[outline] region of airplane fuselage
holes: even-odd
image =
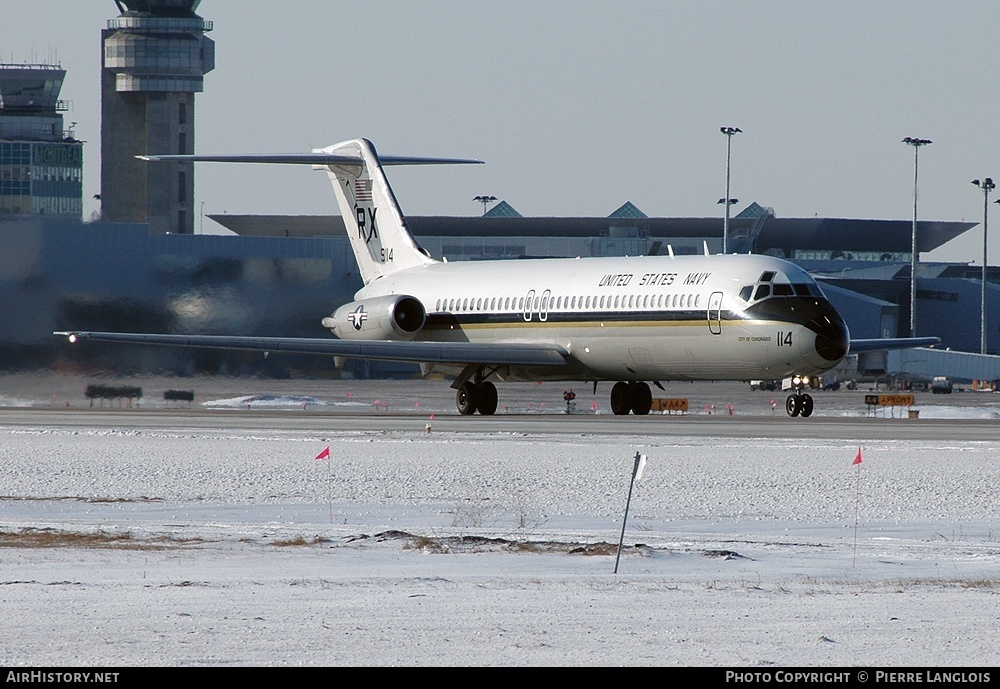
[[[556,368],[505,366],[494,374],[502,380],[601,380],[778,379],[795,374],[815,375],[835,366],[847,352],[848,328],[810,277],[799,267],[771,256],[718,255],[482,261],[431,264],[394,273],[374,281],[356,294],[355,305],[363,306],[367,299],[388,295],[408,295],[422,302],[427,320],[413,339],[426,342],[548,343],[566,350],[577,366]],[[439,370],[453,371],[455,367],[437,366]]]

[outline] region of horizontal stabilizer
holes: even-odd
[[[849,352],[856,353],[871,351],[907,349],[922,347],[931,347],[940,344],[941,339],[937,337],[922,337],[920,338],[897,338],[853,339],[850,342]]]
[[[236,163],[281,164],[362,166],[365,160],[360,156],[314,152],[308,153],[274,154],[192,155],[141,155],[136,157],[141,160],[151,162],[213,162]],[[380,155],[378,161],[382,165],[484,164],[483,160],[473,159],[443,158]]]
[[[88,340],[146,345],[158,345],[299,354],[321,354],[339,357],[422,363],[478,364],[539,366],[565,366],[570,364],[567,350],[553,344],[524,344],[518,343],[496,344],[452,342],[394,341],[352,341],[329,338],[299,338],[118,333],[107,332],[66,331],[52,334],[66,337],[72,342],[84,339]]]

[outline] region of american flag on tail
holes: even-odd
[[[356,179],[354,184],[355,196],[355,200],[358,202],[372,202],[372,181],[369,179]]]

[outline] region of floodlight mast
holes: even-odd
[[[475,196],[473,200],[483,204],[483,215],[487,214],[487,208],[489,204],[497,200],[497,197],[490,195],[479,195]]]
[[[917,231],[917,191],[918,169],[918,156],[919,148],[932,143],[931,140],[913,137],[905,137],[902,142],[914,148],[914,169],[913,214],[911,241],[911,278],[910,301],[910,337],[916,337],[916,283],[917,249],[916,235]]]
[[[987,177],[981,181],[977,179],[973,180],[973,184],[982,189],[984,196],[983,225],[983,252],[981,298],[981,354],[987,354],[986,307],[986,289],[988,260],[987,255],[987,242],[989,195],[996,187],[992,178]]]
[[[727,138],[726,188],[726,194],[724,199],[720,199],[719,203],[723,203],[725,208],[723,233],[722,254],[728,253],[728,243],[730,212],[730,206],[738,201],[730,197],[731,144],[732,136],[743,131],[736,127],[724,126],[719,129]]]

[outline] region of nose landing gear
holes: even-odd
[[[797,388],[792,394],[787,397],[785,406],[787,414],[791,417],[801,416],[806,417],[811,416],[814,406],[813,398],[808,394],[803,392],[801,388]]]

